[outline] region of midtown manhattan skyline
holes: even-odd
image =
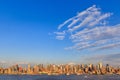
[[[35,63],[35,64],[39,63],[48,64],[52,63],[55,64],[78,63],[96,63],[101,62],[108,63],[112,65],[119,65],[120,57],[120,31],[119,33],[120,27],[120,18],[119,20],[120,14],[120,10],[119,12],[120,7],[119,3],[120,1],[116,0],[112,1],[102,1],[98,0],[94,1],[83,0],[85,1],[79,0],[75,0],[77,1],[71,0],[59,1],[51,0],[53,1],[45,0],[47,1],[29,0],[25,0],[17,1],[13,0],[9,1],[0,1],[0,63],[3,64],[16,64],[14,63],[22,64]]]

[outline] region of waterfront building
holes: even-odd
[[[86,65],[88,64],[84,65],[83,64],[81,65],[70,65],[68,64],[64,65],[60,65],[50,64],[45,66],[42,64],[33,66],[33,68],[30,64],[26,67],[28,68],[24,67],[24,68],[20,66],[16,65],[10,66],[12,67],[4,68],[0,68],[0,74],[43,74],[54,75],[65,74],[67,75],[74,74],[78,75],[83,74],[120,74],[120,69],[119,67],[115,68],[116,67],[109,66],[109,64],[106,64],[106,66],[103,66],[102,63],[100,63],[97,65],[90,64]]]

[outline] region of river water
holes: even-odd
[[[78,75],[80,76],[75,75],[71,75],[67,76],[63,75],[55,76],[41,75],[0,75],[0,80],[120,80],[120,75]]]

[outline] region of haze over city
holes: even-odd
[[[97,0],[62,0],[44,0],[46,1],[40,0],[22,0],[18,1],[14,0],[8,0],[6,1],[0,1],[0,64],[8,65],[13,64],[68,64],[73,64],[92,63],[94,64],[99,62],[103,62],[103,64],[119,65],[120,59],[120,17],[120,4],[119,6],[120,1],[118,0],[108,0],[110,1],[104,0],[105,1]]]

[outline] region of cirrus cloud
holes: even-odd
[[[75,16],[67,20],[58,26],[58,29],[56,33],[55,31],[56,39],[63,40],[65,39],[63,38],[67,38],[71,40],[74,44],[73,46],[67,47],[64,49],[74,49],[81,50],[90,48],[107,49],[111,48],[118,47],[120,46],[120,24],[112,25],[114,26],[107,25],[107,18],[108,18],[113,14],[111,13],[103,13],[100,8],[96,7],[96,5],[92,5],[94,6],[90,7],[87,9],[79,13]]]

